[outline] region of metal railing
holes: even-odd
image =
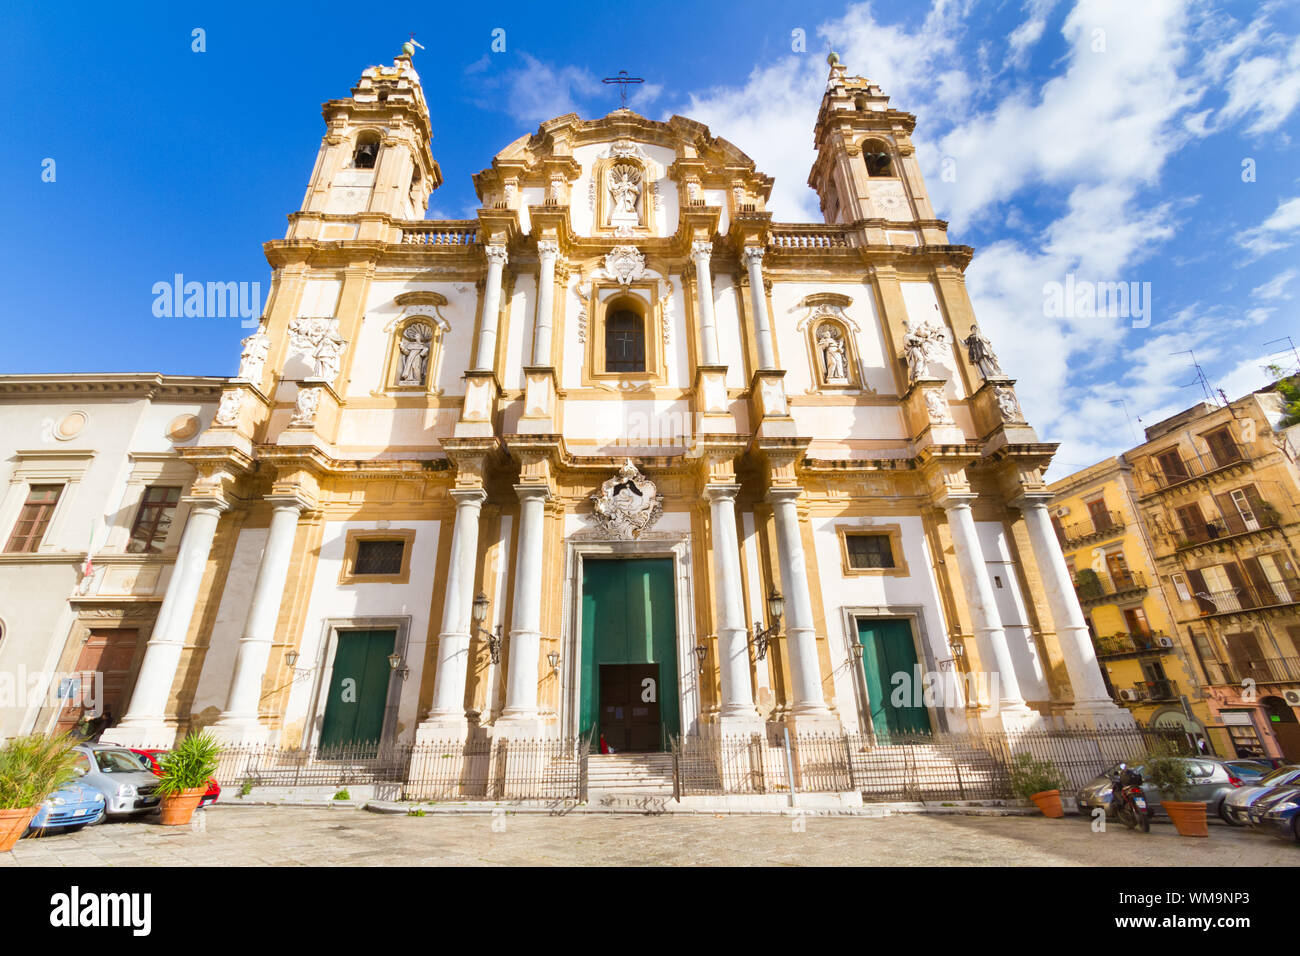
[[[1212,685],[1242,685],[1247,679],[1257,683],[1300,683],[1300,657],[1283,657],[1281,658],[1267,658],[1251,661],[1205,661],[1208,683]]]
[[[1217,451],[1194,457],[1186,457],[1179,453],[1174,461],[1167,458],[1163,461],[1153,456],[1150,460],[1149,478],[1158,490],[1170,488],[1199,477],[1207,476],[1236,464],[1249,461],[1249,455],[1235,441],[1225,440]]]
[[[1119,594],[1148,588],[1145,577],[1139,570],[1113,574],[1093,572],[1090,568],[1076,573],[1075,580],[1076,594],[1081,602],[1094,602],[1109,599]]]
[[[1122,513],[1118,511],[1106,511],[1092,517],[1091,520],[1075,522],[1063,528],[1063,545],[1067,547],[1096,536],[1115,533],[1123,529],[1125,525]]]
[[[1052,762],[1069,791],[1077,789],[1118,761],[1139,762],[1156,744],[1168,742],[1190,753],[1195,749],[1184,733],[1136,728],[983,733],[907,734],[791,734],[787,746],[783,735],[722,736],[705,732],[673,740],[676,796],[789,792],[792,781],[797,792],[860,792],[867,801],[1012,800],[1011,771],[1015,760],[1023,753]]]
[[[414,745],[379,745],[368,743],[302,750],[253,745],[228,747],[221,752],[216,778],[222,786],[344,786],[367,784],[398,784],[405,800],[514,800],[581,801],[586,799],[587,739],[474,739],[443,743],[433,742]]]
[[[1217,591],[1202,591],[1194,593],[1193,598],[1203,616],[1274,607],[1300,602],[1300,578],[1289,577],[1273,582],[1266,588],[1260,588],[1252,585]]]
[[[1133,701],[1166,701],[1179,699],[1180,694],[1177,682],[1171,679],[1160,679],[1156,680],[1135,682],[1130,689],[1130,695],[1122,699]]]
[[[1120,632],[1109,635],[1101,635],[1094,637],[1093,641],[1098,657],[1114,656],[1146,652],[1158,652],[1171,650],[1173,646],[1171,639],[1162,630],[1136,633]]]

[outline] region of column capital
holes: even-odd
[[[449,495],[456,501],[458,505],[465,504],[473,504],[481,506],[488,496],[485,490],[479,486],[472,488],[455,488],[449,491]]]
[[[539,239],[536,244],[539,256],[544,262],[549,259],[553,262],[557,258],[559,251],[559,244],[558,240],[546,238],[548,239]]]
[[[490,265],[495,264],[504,266],[508,259],[507,249],[505,245],[493,243],[484,247],[484,253]]]
[[[731,484],[711,483],[704,486],[704,497],[711,502],[717,500],[723,500],[734,501],[740,488],[740,484]]]
[[[795,502],[803,494],[803,490],[800,486],[777,485],[769,488],[766,497],[769,502],[774,503]]]
[[[1009,503],[1013,507],[1022,511],[1033,509],[1046,509],[1051,503],[1053,496],[1046,492],[1024,492],[1013,498]]]
[[[192,494],[181,497],[180,502],[190,505],[190,514],[207,512],[219,516],[230,508],[230,503],[223,498],[219,498],[206,495],[198,496]]]
[[[711,258],[713,246],[712,240],[698,240],[691,243],[691,257],[699,266],[699,260],[703,260],[704,264],[707,265]]]
[[[264,500],[271,505],[274,511],[292,510],[299,514],[311,508],[312,503],[298,494],[284,493],[266,495]]]
[[[745,246],[742,251],[742,259],[744,260],[746,267],[751,269],[757,266],[761,266],[765,251],[762,246]]]
[[[934,499],[935,504],[947,511],[963,507],[969,508],[979,496],[975,493],[969,492],[945,492]]]
[[[551,495],[551,490],[548,485],[538,484],[517,484],[513,487],[521,501],[539,498],[544,501],[548,500]]]

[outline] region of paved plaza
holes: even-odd
[[[80,832],[22,840],[12,853],[0,854],[0,866],[377,865],[501,866],[516,865],[742,865],[856,865],[879,866],[940,865],[1294,866],[1300,861],[1300,846],[1264,834],[1212,825],[1208,841],[1179,837],[1169,824],[1156,824],[1148,836],[1115,828],[1096,834],[1079,816],[1058,820],[1030,817],[897,814],[885,817],[660,815],[431,814],[423,817],[378,814],[348,807],[216,807],[206,810],[198,827],[163,828],[154,819],[94,826]]]

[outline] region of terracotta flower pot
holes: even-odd
[[[32,819],[38,811],[39,807],[0,810],[0,852],[8,851],[12,849],[25,832]]]
[[[1044,816],[1050,818],[1063,818],[1065,814],[1059,790],[1053,789],[1032,794],[1031,799],[1037,806]]]
[[[1171,819],[1180,835],[1194,837],[1208,837],[1208,831],[1206,811],[1206,804],[1202,802],[1166,801],[1162,802],[1164,809]]]
[[[206,791],[206,786],[184,790],[175,795],[163,797],[160,802],[161,812],[160,821],[162,825],[169,826],[185,825],[190,822],[192,816]]]

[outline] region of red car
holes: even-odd
[[[162,749],[147,749],[131,748],[132,752],[138,754],[148,760],[152,772],[161,777],[162,771],[158,758],[170,751]],[[209,778],[207,791],[200,800],[199,808],[206,807],[216,802],[220,795],[220,788],[215,779]]]

